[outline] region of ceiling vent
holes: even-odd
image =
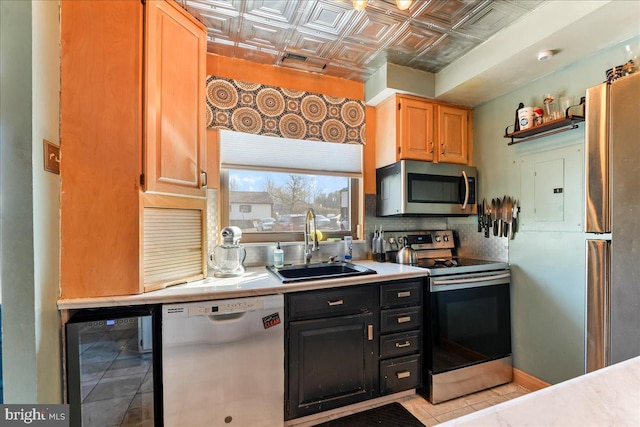
[[[279,65],[283,66],[301,70],[320,73],[324,72],[327,66],[327,60],[320,58],[315,58],[288,52],[283,55]]]

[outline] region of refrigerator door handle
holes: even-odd
[[[610,365],[610,278],[611,242],[607,240],[586,240],[587,250],[586,271],[587,285],[586,337],[585,347],[586,355],[585,371],[588,373]]]

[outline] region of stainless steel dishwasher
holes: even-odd
[[[284,299],[282,295],[163,305],[162,312],[162,343],[164,427],[229,426],[233,427],[282,426],[284,422]]]

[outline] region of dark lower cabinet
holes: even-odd
[[[332,318],[290,322],[289,328],[288,393],[287,420],[335,408],[369,399],[373,396],[374,377],[376,366],[374,355],[375,347],[372,332],[374,313],[359,314]]]
[[[405,280],[380,284],[380,388],[379,392],[383,395],[412,389],[421,386],[422,317],[421,309],[422,291],[423,284],[422,280]]]
[[[407,390],[421,386],[422,318],[421,308],[423,281],[419,278],[286,294],[286,326],[287,336],[285,350],[286,370],[285,419],[289,420],[363,401],[386,394]]]

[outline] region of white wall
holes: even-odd
[[[512,301],[514,366],[547,382],[556,383],[584,373],[585,259],[584,234],[579,231],[521,231],[509,243],[509,257],[513,270]],[[492,197],[507,194],[522,200],[532,200],[529,195],[521,194],[521,163],[526,156],[551,150],[551,155],[561,149],[575,144],[584,145],[584,127],[560,134],[507,147],[508,140],[503,137],[507,125],[513,124],[515,111],[520,101],[528,105],[542,105],[542,96],[546,93],[578,97],[584,95],[585,89],[605,81],[605,70],[626,61],[622,45],[595,54],[583,60],[479,106],[474,111],[474,161],[479,169],[480,197]],[[564,178],[577,191],[582,191],[583,177],[580,172]],[[571,207],[572,211],[580,210],[580,218],[584,209],[581,205]]]
[[[59,68],[59,3],[55,1],[4,1],[0,2],[0,50],[2,69],[0,80],[2,95],[0,106],[0,123],[2,143],[0,191],[2,200],[1,228],[2,234],[3,351],[4,403],[61,403],[60,322],[56,306],[59,277],[59,181],[57,175],[51,176],[43,172],[43,156],[42,139],[46,138],[54,142],[58,142]]]
[[[44,170],[43,138],[59,146],[60,38],[59,1],[32,1],[32,77],[33,99],[32,108],[33,120],[32,124],[33,200],[34,270],[35,346],[37,369],[37,401],[43,403],[61,402],[61,322],[56,302],[59,297],[60,255],[60,176]]]

